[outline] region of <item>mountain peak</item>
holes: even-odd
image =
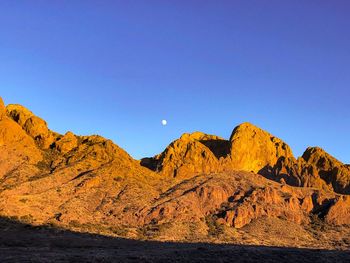
[[[259,171],[267,166],[274,166],[280,157],[290,158],[294,158],[291,148],[283,141],[264,130],[250,123],[246,122],[241,124],[234,128],[230,138],[231,144],[231,155],[233,166],[237,169],[251,171],[258,173]]]
[[[180,138],[180,140],[196,140],[200,141],[211,140],[223,140],[223,138],[219,137],[219,136],[207,134],[202,132],[196,131],[197,132],[189,133],[184,133]]]

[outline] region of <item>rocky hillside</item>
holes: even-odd
[[[350,177],[349,166],[343,164],[319,148],[308,148],[302,156],[296,159],[287,143],[251,124],[245,122],[234,129],[229,140],[199,132],[183,135],[171,144],[159,155],[139,161],[135,160],[122,149],[109,140],[99,136],[79,136],[69,132],[63,135],[50,130],[45,121],[21,105],[6,105],[0,99],[0,216],[35,225],[51,225],[79,231],[141,239],[221,242],[326,248],[345,248],[350,246]]]

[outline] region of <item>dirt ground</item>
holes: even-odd
[[[294,262],[350,262],[350,250],[322,250],[260,246],[228,245],[218,245],[203,243],[180,243],[145,241],[140,241],[107,237],[99,235],[76,233],[65,230],[41,226],[35,227],[2,218],[0,222],[0,262],[7,262]]]

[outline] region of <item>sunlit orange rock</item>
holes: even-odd
[[[326,152],[322,149],[318,147],[309,147],[304,153],[302,157],[307,163],[309,165],[313,167],[312,172],[313,177],[319,177],[333,188],[333,190],[339,193],[346,194],[350,194],[350,167],[344,164]]]
[[[25,123],[30,117],[34,116],[34,114],[29,110],[23,106],[22,105],[14,104],[10,104],[6,106],[6,109],[7,115],[20,125],[22,127],[23,127]]]
[[[337,198],[336,199],[334,205],[331,206],[326,216],[326,222],[337,225],[350,225],[350,196],[341,196]]]
[[[230,152],[232,161],[232,165],[235,169],[240,170],[250,171],[257,173],[264,168],[270,166],[274,166],[281,157],[289,158],[290,157],[294,158],[294,157],[290,148],[287,144],[280,139],[261,129],[249,123],[243,123],[234,129],[230,138],[231,144],[231,150]]]
[[[55,143],[55,147],[62,153],[66,153],[70,151],[78,146],[78,140],[76,136],[71,132],[67,132],[64,136],[58,139]]]
[[[152,158],[142,160],[141,164],[151,168],[156,171],[164,175],[175,177],[191,177],[195,175],[221,171],[224,167],[219,164],[223,161],[219,158],[227,155],[228,142],[218,136],[210,135],[198,132],[182,135],[179,139],[170,144],[162,153]]]

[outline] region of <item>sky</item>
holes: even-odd
[[[320,146],[343,162],[350,163],[350,2],[346,0],[283,0],[255,1],[157,0],[100,1],[56,0],[45,1],[33,0],[13,1],[0,0],[0,93],[6,104],[15,103],[22,104],[47,121],[50,129],[63,133],[69,130],[79,135],[99,134],[112,140],[137,159],[158,154],[171,142],[186,132],[200,131],[221,136],[228,139],[234,127],[243,122],[250,122],[281,138],[291,146],[295,155],[299,157],[308,146]],[[161,124],[162,118],[167,120],[166,127]]]

